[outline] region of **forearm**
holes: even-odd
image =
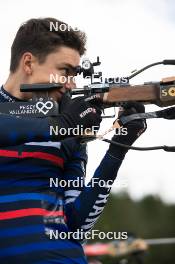
[[[56,135],[52,133],[50,133],[50,124],[51,126],[50,118],[24,118],[18,117],[2,114],[0,114],[0,122],[1,126],[0,135],[0,146],[9,146],[22,144],[28,142],[33,142],[31,141],[39,142],[52,140],[53,141],[61,140],[62,136],[58,134],[58,135],[54,136]]]
[[[46,141],[50,140],[49,129],[49,125],[47,120],[42,118],[32,118],[30,119],[11,116],[5,115],[0,115],[1,126],[0,139],[0,145],[3,146],[16,145],[28,142],[35,141]]]
[[[72,230],[81,229],[86,232],[92,229],[95,223],[98,219],[104,208],[111,190],[112,184],[116,178],[119,169],[122,162],[122,160],[116,158],[111,156],[107,153],[96,170],[90,182],[80,191],[75,192],[73,193],[78,195],[72,199],[72,202],[66,205],[66,209],[68,221],[68,225]]]

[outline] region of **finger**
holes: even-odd
[[[129,110],[131,110],[136,113],[136,112],[140,113],[144,113],[145,112],[145,108],[143,104],[139,102],[133,101],[135,102],[129,102],[124,105],[124,109]]]

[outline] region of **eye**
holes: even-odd
[[[67,67],[62,67],[64,68],[60,68],[58,69],[62,71],[62,75],[67,76],[67,77],[70,76],[76,76],[77,74],[76,68],[71,67],[73,68],[69,67],[71,68]]]
[[[71,73],[70,72],[69,68],[62,68],[60,69],[66,77],[67,76]]]

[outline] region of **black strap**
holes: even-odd
[[[175,107],[170,107],[172,108],[167,108],[162,110],[153,112],[141,113],[134,114],[127,116],[123,116],[119,118],[118,123],[122,126],[123,126],[129,122],[133,121],[134,120],[145,119],[158,118],[162,118],[171,120],[175,119]]]
[[[175,107],[170,107],[172,108],[167,108],[162,110],[153,112],[141,113],[134,114],[127,116],[123,116],[119,118],[118,123],[122,126],[134,120],[144,119],[157,118],[162,118],[171,120],[175,119]],[[133,150],[144,151],[155,150],[159,150],[161,149],[168,152],[175,152],[175,146],[167,146],[165,145],[161,146],[143,147],[130,146],[125,144],[122,144],[118,142],[106,139],[103,138],[102,140],[108,143],[125,148]]]
[[[168,146],[164,145],[160,146],[144,147],[129,146],[129,145],[124,144],[114,141],[108,139],[104,139],[103,137],[102,141],[112,144],[114,144],[114,145],[129,149],[133,150],[142,151],[158,150],[163,150],[169,152],[175,152],[175,146]]]
[[[157,118],[162,118],[171,120],[175,119],[175,107],[170,107],[172,108],[167,108],[162,110],[153,112],[141,113],[134,114],[127,116],[123,116],[119,118],[118,123],[122,126],[134,120],[144,119]],[[110,144],[114,144],[114,145],[122,147],[128,149],[140,151],[160,150],[163,150],[169,152],[175,152],[175,146],[168,146],[164,145],[160,146],[144,147],[140,147],[132,146],[124,144],[114,141],[104,138],[101,139],[101,140]],[[95,136],[85,136],[84,138],[84,142],[86,142],[97,139],[97,137]]]

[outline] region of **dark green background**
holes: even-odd
[[[140,201],[136,202],[130,199],[127,194],[120,194],[116,195],[112,194],[109,199],[104,211],[94,229],[106,232],[110,231],[123,232],[125,231],[133,233],[137,236],[141,238],[147,239],[152,238],[160,238],[175,237],[175,205],[169,205],[162,202],[159,198],[150,196],[146,197]],[[144,264],[175,264],[175,244],[169,245],[150,246],[148,252],[144,255]],[[116,258],[102,257],[104,258],[100,258],[104,264],[114,264],[118,263]],[[91,241],[87,241],[94,244],[95,240]],[[136,263],[131,261],[128,263]],[[100,242],[105,242],[104,240]]]

